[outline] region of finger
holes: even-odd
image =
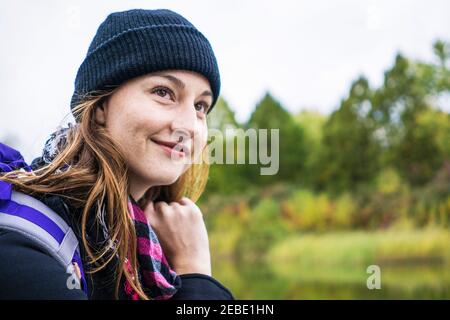
[[[173,201],[169,203],[169,207],[174,208],[176,208],[180,206],[180,203],[175,201]]]
[[[148,201],[148,202],[145,207],[144,210],[144,211],[153,212],[155,211],[154,205],[153,201]]]
[[[155,211],[154,203],[151,201],[149,201],[144,209],[144,213],[146,217],[148,222],[152,223],[154,221],[157,214],[156,209]]]
[[[187,197],[182,197],[179,201],[178,203],[182,205],[191,205],[195,203],[190,199]]]
[[[169,205],[164,201],[161,201],[154,203],[154,208],[156,212],[161,213],[166,212],[168,208],[169,210]]]
[[[181,205],[185,207],[189,207],[190,211],[192,212],[196,212],[198,215],[203,216],[203,214],[199,207],[189,198],[187,197],[182,197],[179,202]]]

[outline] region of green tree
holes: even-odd
[[[304,131],[306,151],[306,158],[304,164],[305,168],[304,173],[304,178],[306,181],[308,187],[314,187],[314,180],[320,173],[320,157],[322,150],[322,141],[323,129],[327,119],[325,115],[315,111],[304,110],[294,117],[295,119]]]
[[[211,163],[208,183],[205,192],[203,199],[214,193],[220,193],[233,194],[241,192],[248,184],[244,177],[240,173],[240,169],[234,164],[226,164],[224,157],[225,158],[227,143],[225,134],[227,129],[236,129],[241,127],[235,118],[235,114],[225,99],[220,97],[216,105],[207,118],[208,127],[210,133],[214,130],[218,130],[223,140],[218,142],[213,140],[212,135],[209,136],[209,141],[212,152],[212,143],[222,144],[222,152],[223,156],[222,163]]]
[[[292,116],[270,93],[266,93],[262,100],[258,103],[245,128],[264,129],[268,129],[268,150],[271,150],[271,144],[277,141],[271,141],[270,129],[279,129],[279,170],[277,174],[272,176],[264,176],[260,175],[259,166],[249,165],[245,167],[246,172],[250,174],[248,176],[254,183],[265,185],[278,181],[301,182],[303,178],[305,159],[305,151],[304,132]]]
[[[321,168],[317,183],[322,187],[338,193],[347,190],[354,190],[362,184],[369,182],[377,174],[379,167],[379,145],[374,136],[373,125],[367,116],[372,107],[371,102],[372,92],[367,81],[364,77],[361,77],[352,84],[348,97],[342,101],[339,109],[332,113],[324,127],[323,137],[322,141],[323,145],[323,150],[321,158]]]
[[[227,101],[223,97],[219,97],[219,98],[214,108],[208,116],[207,119],[208,128],[224,131],[228,128],[237,128],[241,126],[238,123],[235,118],[235,113],[230,107]]]
[[[429,110],[437,108],[437,101],[448,96],[450,88],[450,75],[446,66],[448,55],[447,46],[442,42],[435,42],[434,49],[437,56],[438,64],[434,64],[410,61],[401,55],[397,55],[394,66],[386,72],[383,85],[376,91],[372,100],[373,107],[369,115],[378,131],[381,132],[384,146],[383,161],[385,166],[394,166],[408,182],[417,185],[421,185],[427,182],[441,165],[444,158],[443,151],[437,144],[438,127],[423,126],[419,118]]]

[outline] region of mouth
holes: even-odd
[[[170,156],[173,154],[179,157],[184,157],[190,154],[190,149],[187,144],[180,143],[169,141],[165,141],[161,140],[151,139],[151,141],[162,147],[163,150]]]

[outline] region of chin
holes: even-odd
[[[161,182],[159,185],[164,186],[172,185],[173,184],[177,181],[178,177],[177,177],[173,179],[167,179]]]
[[[177,175],[170,174],[166,175],[160,175],[156,177],[151,178],[150,180],[154,182],[155,181],[157,181],[157,185],[163,186],[170,185],[176,182],[181,175]]]
[[[165,186],[170,185],[176,182],[183,174],[186,170],[184,168],[173,166],[160,166],[155,170],[154,165],[152,168],[148,167],[140,167],[139,170],[134,171],[140,178],[139,180],[148,185],[153,186]]]

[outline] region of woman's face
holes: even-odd
[[[115,142],[119,143],[124,153],[126,162],[129,168],[130,192],[134,199],[139,199],[149,187],[172,184],[187,170],[191,162],[198,158],[207,141],[207,133],[206,114],[212,102],[211,88],[207,79],[198,73],[181,70],[173,70],[153,73],[129,80],[120,86],[96,111],[95,116],[98,123],[105,126]]]

